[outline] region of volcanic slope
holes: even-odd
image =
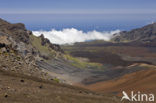
[[[60,65],[57,64],[53,62],[50,63],[54,66],[48,68],[52,70],[50,72],[49,70],[44,68],[43,62],[46,63],[50,58],[54,58],[53,61],[57,60],[57,58],[61,59],[63,54],[63,52],[58,45],[52,44],[46,39],[42,37],[34,37],[33,36],[31,31],[26,30],[25,25],[20,23],[16,24],[13,24],[9,23],[4,20],[0,19],[0,102],[3,103],[29,103],[27,102],[34,103],[53,103],[51,102],[60,103],[111,103],[115,103],[119,102],[119,98],[116,97],[112,95],[107,95],[99,94],[83,89],[63,84],[60,83],[62,79],[59,79],[55,76],[54,76],[52,71],[56,69],[55,67],[59,67],[59,69],[61,69]],[[36,44],[32,41],[35,41],[34,38],[39,38],[39,40],[41,44]],[[43,67],[37,63],[41,62]],[[67,61],[65,62],[61,62],[62,64],[67,63]],[[68,63],[70,64],[65,64],[70,66],[72,64]],[[70,67],[74,68],[74,66]]]
[[[136,72],[124,75],[119,78],[108,81],[100,82],[90,85],[87,86],[88,89],[89,87],[89,89],[105,93],[111,93],[109,92],[115,93],[119,95],[121,95],[122,91],[126,91],[128,93],[132,91],[140,91],[146,93],[151,93],[155,94],[156,92],[156,84],[155,80],[156,76],[156,67],[149,67],[154,69],[144,70],[143,70]],[[144,65],[146,64],[141,64]]]

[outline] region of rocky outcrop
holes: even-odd
[[[12,71],[17,73],[24,74],[41,78],[54,78],[51,74],[49,77],[46,70],[39,68],[39,67],[36,63],[36,61],[41,60],[42,57],[39,57],[40,55],[39,51],[33,46],[31,41],[30,37],[32,34],[32,32],[28,30],[27,31],[23,23],[12,24],[7,22],[1,19],[0,20],[0,63],[0,68],[1,68],[8,71]],[[42,37],[43,41],[42,43],[45,42],[51,45],[54,45],[47,41],[49,40]],[[39,45],[41,45],[40,43]]]
[[[29,44],[30,42],[29,35],[30,35],[33,33],[31,32],[27,30],[26,31],[25,25],[21,23],[13,24],[12,24],[1,19],[0,20],[0,30],[2,33],[9,34],[15,41],[19,43],[19,42],[23,42]]]
[[[20,23],[14,24],[12,24],[4,20],[0,19],[0,53],[7,53],[7,55],[10,55],[12,50],[15,53],[14,56],[19,55],[21,59],[22,57],[22,61],[29,70],[28,71],[34,68],[38,68],[36,61],[41,60],[42,57],[40,57],[40,51],[37,50],[32,44],[30,37],[32,34],[32,32],[26,29],[24,24]],[[58,46],[54,45],[50,43],[50,41],[42,36],[41,37],[41,44],[37,44],[39,45],[43,45],[44,46],[49,45],[49,47],[55,51],[59,51],[62,49]],[[3,56],[4,55],[1,55],[1,60]],[[4,61],[5,61],[5,56],[4,59],[3,57]],[[15,58],[17,57],[12,57]]]
[[[12,24],[4,20],[0,19],[0,43],[3,43],[7,45],[11,45],[13,49],[14,48],[16,50],[24,57],[28,54],[32,54],[34,56],[40,55],[38,50],[37,49],[33,47],[30,37],[32,34],[32,32],[26,29],[24,24],[20,23]],[[59,52],[63,53],[63,51],[60,47],[59,45],[54,44],[50,43],[50,41],[42,35],[40,36],[41,40],[41,44],[38,45],[46,46],[47,45],[52,49],[57,52]]]
[[[36,36],[32,35],[32,32],[26,29],[24,24],[20,23],[14,24],[12,24],[4,20],[0,19],[0,63],[1,61],[0,68],[2,63],[3,64],[6,66],[2,67],[4,70],[13,71],[23,74],[30,75],[28,76],[33,76],[46,79],[52,79],[57,77],[52,75],[47,71],[47,70],[41,67],[36,63],[39,61],[45,61],[56,57],[57,58],[61,56],[63,52],[59,45],[54,44],[50,43],[50,41],[42,35],[39,37],[34,37]]]
[[[7,36],[0,36],[0,44],[11,45],[11,42],[9,41]]]
[[[118,34],[114,34],[115,36],[112,40],[112,41],[119,42],[126,42],[139,41],[143,41],[143,42],[147,41],[145,42],[156,39],[156,23],[152,23],[154,24],[150,24],[141,28],[136,29],[129,31],[123,31]]]
[[[64,53],[63,48],[62,50],[60,46],[56,44],[52,44],[47,38],[46,39],[42,33],[40,37],[41,39],[41,45],[44,46],[48,45],[50,48],[58,52]]]

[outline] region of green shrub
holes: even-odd
[[[61,81],[57,78],[54,78],[53,80],[58,83]]]

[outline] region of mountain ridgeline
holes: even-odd
[[[135,41],[139,42],[137,41],[147,42],[151,42],[155,41],[156,37],[156,23],[152,23],[154,24],[150,24],[141,28],[130,30],[132,31],[123,31],[118,34],[114,34],[114,36],[115,36],[112,40],[116,42],[137,42]]]

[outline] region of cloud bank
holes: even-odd
[[[119,31],[121,30],[117,30],[108,32],[100,32],[93,30],[95,31],[91,31],[87,32],[86,33],[80,30],[78,30],[74,28],[69,28],[71,29],[65,29],[57,31],[58,30],[53,29],[50,31],[33,31],[33,34],[36,36],[40,36],[42,34],[52,42],[50,43],[61,44],[72,44],[76,42],[83,42],[91,40],[103,40],[108,41],[112,38],[113,34],[121,32]]]

